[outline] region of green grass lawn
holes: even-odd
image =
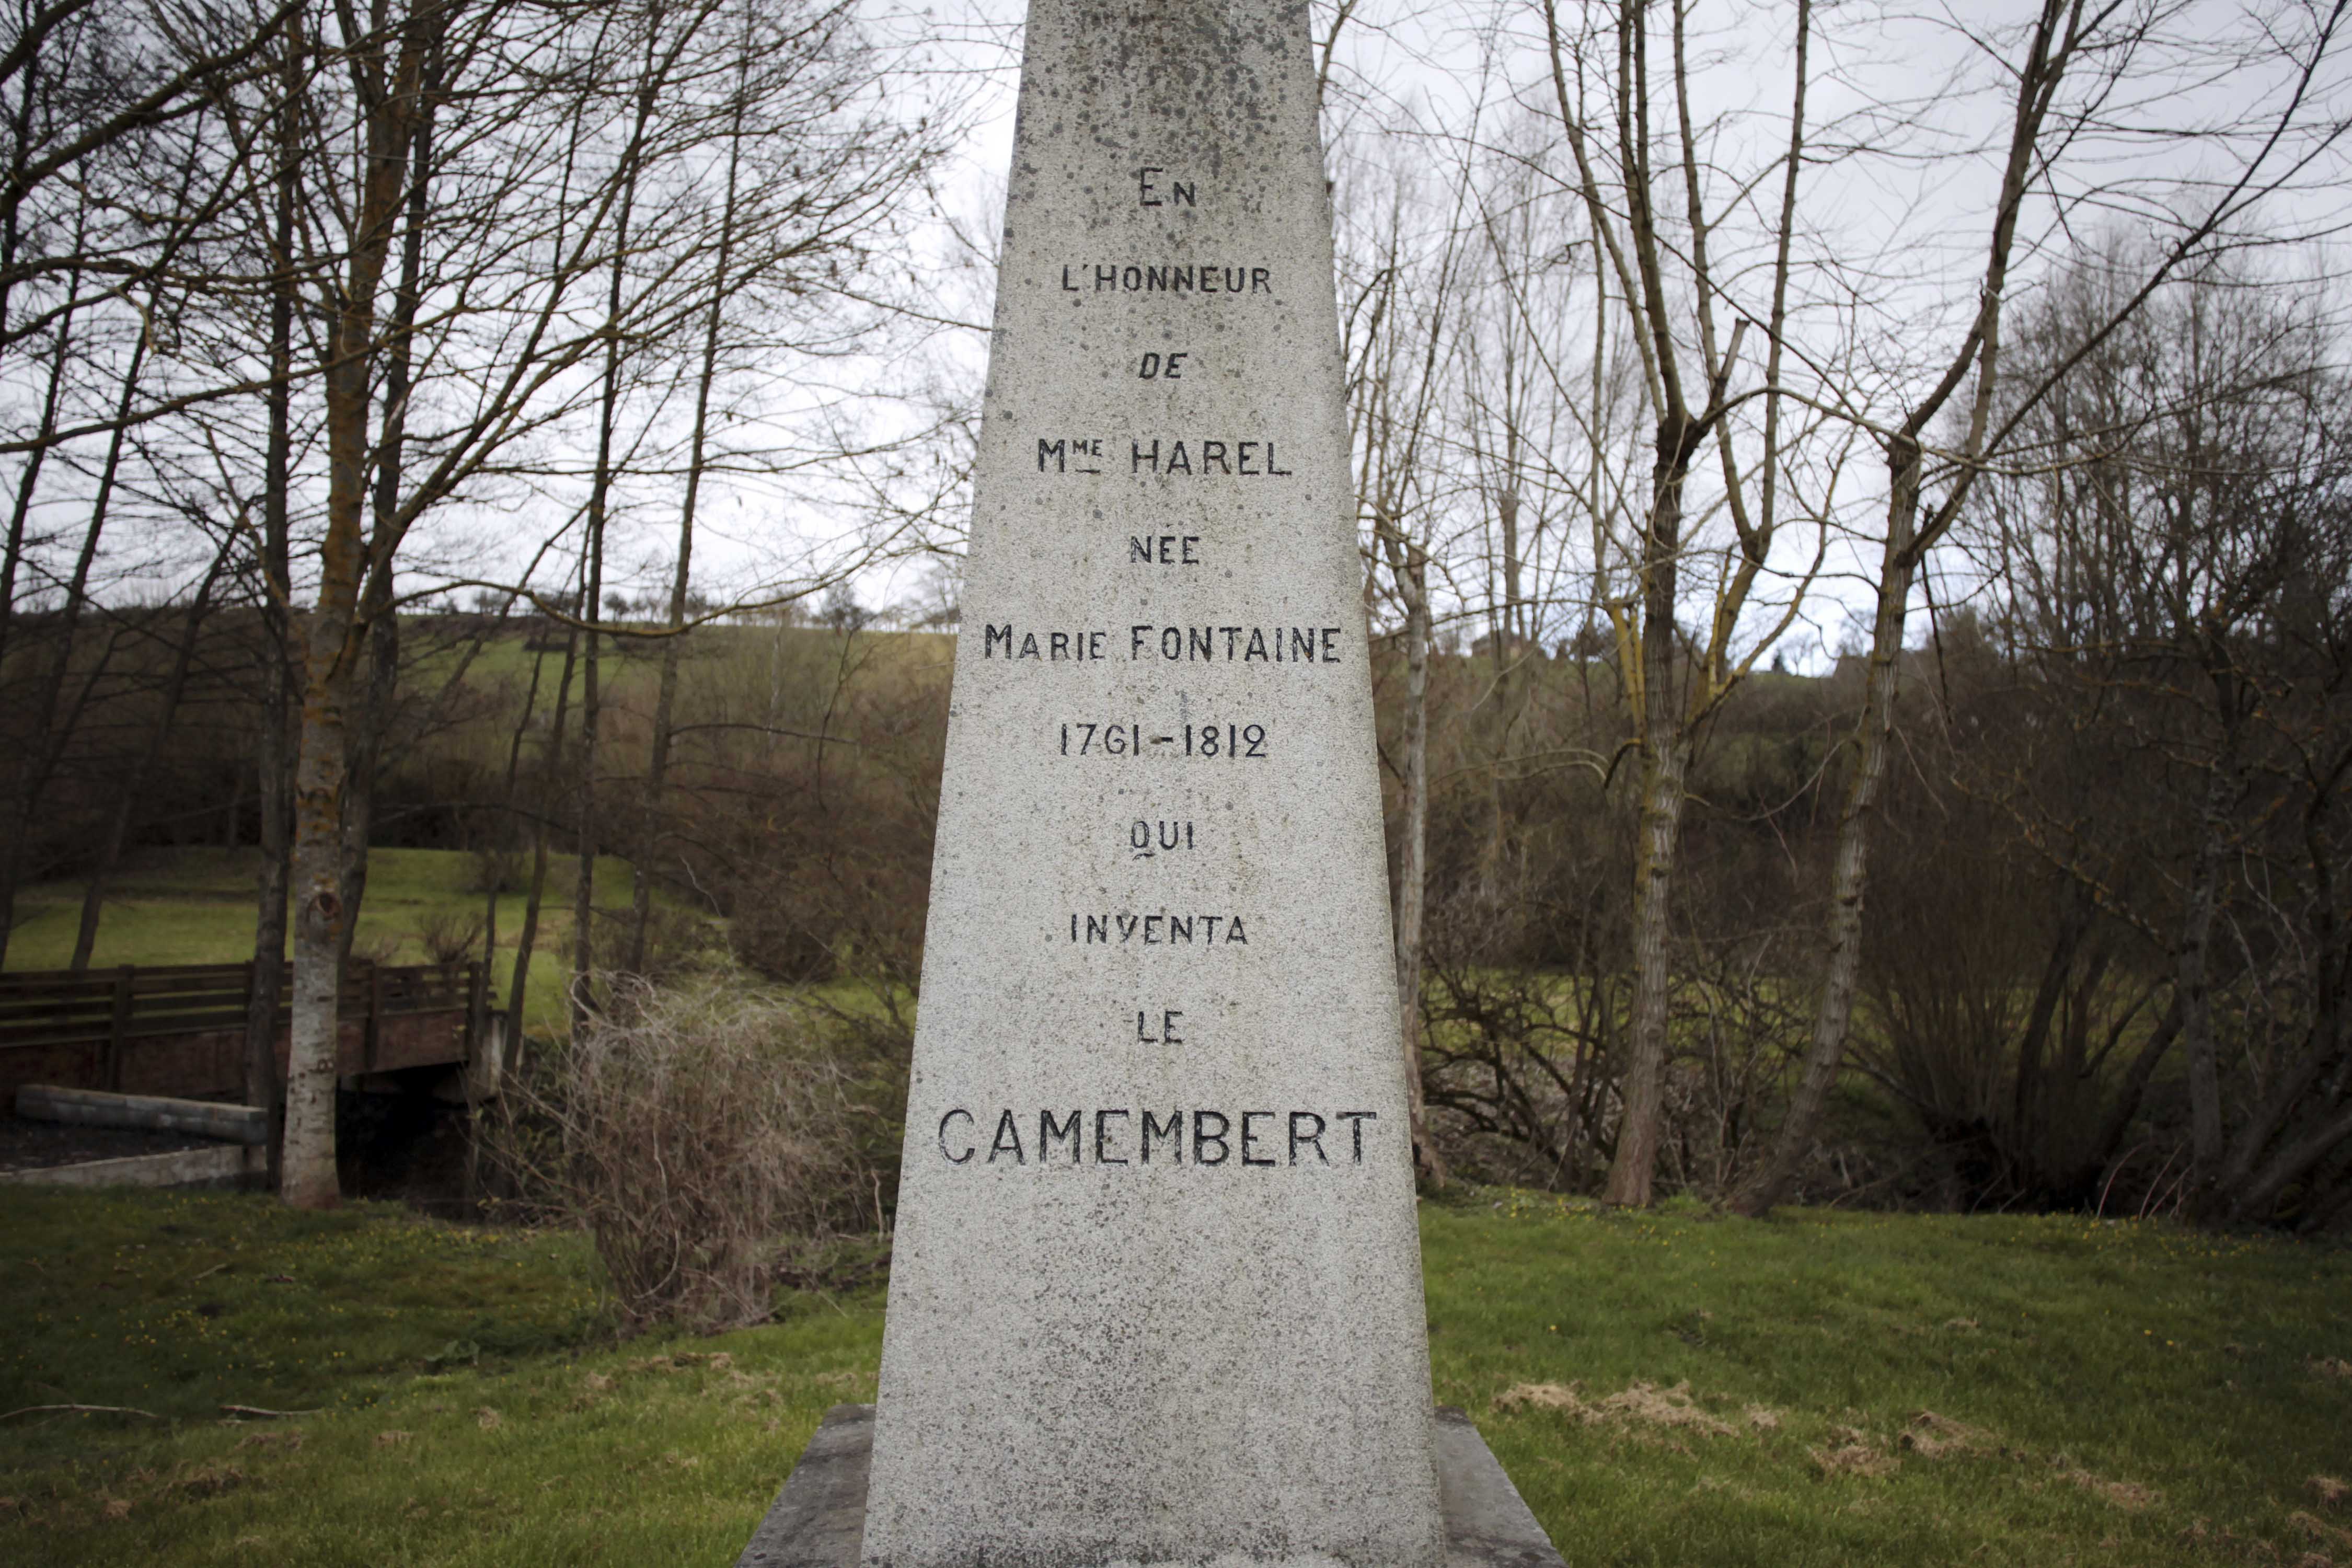
[[[2352,1476],[2352,1328],[2342,1312],[2352,1261],[2345,1249],[2206,1236],[2154,1223],[1787,1212],[1769,1224],[1580,1209],[1547,1197],[1513,1196],[1493,1209],[1423,1213],[1437,1397],[1466,1406],[1556,1542],[1577,1564],[2105,1563],[2352,1563],[2352,1510],[2328,1482]]]
[[[1489,1193],[1422,1215],[1437,1397],[1466,1406],[1572,1565],[2352,1563],[2352,1504],[2314,1479],[2352,1474],[2352,1328],[2340,1310],[2352,1273],[2346,1250],[2203,1237],[2151,1223],[1791,1214],[1765,1226],[1687,1214],[1607,1215],[1546,1198]],[[381,1206],[299,1216],[254,1196],[77,1195],[10,1193],[0,1228],[0,1409],[59,1403],[137,1406],[150,1416],[43,1413],[0,1417],[0,1561],[51,1563],[722,1564],[733,1559],[828,1404],[872,1397],[881,1296],[789,1299],[776,1324],[706,1340],[611,1342],[597,1327],[587,1257],[573,1237],[447,1227]],[[289,1421],[225,1422],[221,1404],[318,1411]]]
[[[256,851],[191,847],[134,856],[116,879],[103,910],[92,959],[93,965],[243,963],[253,955]],[[481,913],[484,899],[473,889],[474,858],[458,851],[377,848],[369,853],[369,878],[353,946],[404,964],[431,962],[422,935],[436,915],[467,920]],[[574,864],[568,857],[552,858],[526,1002],[526,1030],[541,1034],[562,1033],[565,1024],[562,990],[570,961]],[[84,891],[79,882],[35,885],[19,897],[21,925],[10,935],[5,965],[12,970],[63,969],[70,963]],[[626,911],[634,896],[629,863],[614,856],[597,860],[595,901],[601,910]],[[493,982],[503,998],[527,900],[519,891],[499,897],[498,920],[501,957]]]

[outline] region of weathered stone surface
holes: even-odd
[[[1037,0],[1032,5],[941,803],[864,1551],[872,1568],[1037,1568],[1118,1563],[1306,1562],[1433,1568],[1441,1554],[1424,1326],[1393,987],[1372,714],[1307,6],[1266,0]]]
[[[832,1406],[740,1557],[737,1568],[854,1568],[859,1559],[870,1467],[874,1405],[839,1405]]]
[[[873,1406],[838,1405],[833,1408],[740,1559],[737,1568],[854,1568],[858,1560],[868,1482]],[[1443,1407],[1436,1412],[1435,1458],[1443,1511],[1445,1568],[1561,1568],[1561,1559],[1466,1415],[1457,1408]]]

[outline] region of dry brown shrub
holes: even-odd
[[[350,956],[356,961],[379,966],[392,966],[397,957],[401,944],[401,939],[395,934],[379,931],[372,935],[355,936],[350,945]]]
[[[485,930],[484,916],[478,912],[443,909],[425,916],[415,934],[433,963],[446,966],[466,963],[477,956],[477,949]]]
[[[631,976],[612,976],[607,1006],[569,1046],[541,1054],[508,1096],[493,1144],[524,1201],[590,1235],[620,1324],[631,1332],[667,1321],[709,1331],[759,1321],[769,1316],[781,1248],[875,1222],[873,1173],[856,1152],[862,1111],[823,1031],[804,1010],[700,977],[662,987]]]

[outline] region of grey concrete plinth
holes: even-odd
[[[875,1410],[871,1405],[838,1405],[832,1406],[738,1562],[738,1568],[856,1568],[863,1537]]]
[[[874,1419],[873,1405],[834,1405],[739,1561],[737,1568],[857,1568],[863,1535]],[[1465,1414],[1457,1408],[1441,1407],[1435,1411],[1433,1447],[1444,1528],[1444,1568],[1562,1568],[1562,1560]]]
[[[1435,1411],[1433,1447],[1445,1536],[1445,1568],[1563,1568],[1561,1557],[1465,1412],[1456,1407],[1442,1406]]]

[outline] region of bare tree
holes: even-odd
[[[2348,667],[2341,586],[2352,563],[2346,458],[2333,424],[2343,379],[2325,364],[2325,331],[2308,312],[2251,286],[2243,270],[2208,261],[2145,301],[2123,326],[2110,325],[2119,297],[2137,294],[2146,247],[2121,247],[2084,258],[2027,327],[2026,363],[2067,367],[2019,424],[2037,460],[2032,474],[1989,481],[1978,524],[2032,690],[2072,721],[2059,738],[2075,770],[2130,782],[2105,786],[2100,808],[2059,825],[2045,802],[1975,768],[1961,776],[2004,802],[2042,852],[2104,917],[2137,934],[2170,1001],[2141,1053],[2148,1067],[2177,1041],[2185,1061],[2188,1142],[2182,1204],[2203,1220],[2271,1222],[2289,1187],[2306,1181],[2352,1137],[2346,1091],[2341,812],[2352,747],[2340,697]]]
[[[1874,593],[1868,669],[1832,866],[1825,960],[1811,1044],[1787,1113],[1765,1159],[1753,1167],[1730,1201],[1736,1211],[1759,1215],[1782,1195],[1816,1134],[1850,1037],[1862,957],[1870,833],[1891,747],[1909,600],[1921,565],[1960,514],[1975,484],[2069,366],[2062,361],[2004,399],[2001,325],[2029,200],[2055,198],[2053,226],[2063,228],[2074,210],[2121,200],[2117,186],[2060,194],[2053,174],[2072,153],[2087,159],[2138,130],[2110,122],[2118,89],[2179,43],[2158,35],[2158,15],[2073,0],[2046,0],[2019,44],[2007,77],[2011,126],[1997,196],[1986,220],[1987,255],[1970,313],[1948,356],[1898,418],[1877,430],[1886,467],[1888,497]],[[2285,143],[2310,134],[2305,97],[2332,50],[2343,7],[2313,15],[2306,29],[2234,64],[2282,66],[2266,101],[2230,112],[2251,122],[2252,149],[2200,212],[2149,256],[2138,279],[2109,297],[2110,315],[2086,330],[2077,352],[2086,354],[2127,321],[2167,280],[2199,256],[2235,238],[2234,226],[2263,196],[2300,175],[2315,148]],[[1949,449],[1929,455],[1929,433],[1955,407],[1965,407]],[[2240,45],[2227,41],[2195,51],[2221,66]],[[1932,468],[1942,492],[1922,510]],[[2320,150],[2335,137],[2323,125],[2315,133]]]
[[[289,1098],[289,1201],[331,1201],[332,952],[355,914],[354,855],[331,877],[336,835],[349,849],[360,807],[352,770],[364,683],[392,668],[381,651],[397,609],[393,576],[400,546],[426,513],[487,484],[525,436],[570,421],[595,432],[578,520],[587,571],[580,607],[592,616],[603,595],[606,538],[634,465],[662,449],[663,347],[707,315],[714,294],[730,311],[765,303],[752,279],[776,297],[828,298],[864,264],[863,246],[911,194],[933,142],[869,102],[878,62],[845,7],[817,5],[761,19],[743,37],[757,57],[749,123],[779,135],[761,189],[776,224],[752,263],[730,256],[746,288],[711,286],[712,261],[746,230],[707,201],[712,173],[698,147],[725,118],[742,55],[716,0],[688,7],[616,2],[584,16],[509,6],[413,11],[337,38],[338,102],[375,153],[334,216],[336,284],[322,301],[333,330],[320,361],[328,482],[305,714],[303,814],[298,830],[297,1073],[302,1094]],[[574,848],[583,862],[574,912],[575,979],[589,973],[603,718],[598,642],[607,627],[579,620],[583,650]],[[398,237],[404,249],[392,310],[379,322],[373,305]],[[468,288],[498,307],[433,312],[425,303]]]
[[[268,1108],[272,1188],[281,1173],[284,1103],[277,1058],[279,1000],[284,992],[291,868],[293,736],[287,711],[294,686],[290,493],[294,463],[291,408],[297,297],[295,237],[301,140],[299,109],[304,67],[299,24],[291,14],[281,23],[276,101],[269,115],[274,156],[267,181],[255,192],[253,226],[263,235],[268,305],[264,446],[260,468],[260,530],[253,543],[253,574],[260,629],[258,656],[262,662],[257,769],[259,820],[256,929],[245,1033],[246,1103]]]
[[[655,876],[650,862],[658,852],[691,576],[696,513],[709,458],[711,403],[720,367],[721,341],[729,296],[743,285],[733,270],[739,226],[743,218],[741,178],[754,35],[746,27],[739,49],[736,81],[726,115],[726,155],[719,231],[698,361],[694,370],[694,406],[667,614],[672,637],[665,642],[652,726],[643,809],[646,828],[641,838],[635,871],[628,970],[642,974],[646,969]]]
[[[1787,520],[1780,387],[1799,176],[1805,163],[1805,45],[1811,30],[1811,5],[1801,3],[1793,20],[1795,69],[1777,216],[1764,225],[1759,265],[1718,272],[1717,219],[1744,205],[1751,175],[1709,201],[1712,162],[1701,145],[1685,5],[1671,0],[1662,27],[1652,5],[1633,0],[1571,25],[1549,0],[1542,11],[1554,110],[1574,163],[1570,186],[1582,205],[1619,304],[1629,313],[1653,427],[1648,481],[1624,521],[1621,544],[1633,591],[1607,604],[1640,767],[1633,941],[1634,984],[1620,1090],[1623,1105],[1604,1201],[1637,1206],[1650,1203],[1661,1138],[1672,978],[1673,895],[1690,768],[1705,723],[1796,614],[1802,590],[1793,590],[1762,633],[1746,625]],[[1688,500],[1696,466],[1711,445],[1721,473],[1719,505],[1732,532],[1719,542],[1704,535]],[[1753,320],[1768,325],[1762,385],[1735,393],[1742,340]],[[1732,416],[1751,396],[1760,395],[1767,412],[1754,448],[1743,448]],[[1761,277],[1767,296],[1753,308],[1735,305],[1735,280]],[[1685,634],[1685,595],[1696,587],[1706,595],[1706,611]],[[1717,323],[1727,308],[1738,317],[1727,339]]]
[[[1433,632],[1430,562],[1436,426],[1444,407],[1460,248],[1455,225],[1441,220],[1434,237],[1407,232],[1420,214],[1407,178],[1392,176],[1376,186],[1374,225],[1379,245],[1370,274],[1356,284],[1346,315],[1349,410],[1358,498],[1378,554],[1367,577],[1367,596],[1375,592],[1381,565],[1399,611],[1404,676],[1401,753],[1391,760],[1402,789],[1394,893],[1394,948],[1401,1035],[1405,1056],[1414,1166],[1419,1179],[1437,1186],[1446,1182],[1445,1163],[1428,1123],[1423,1066],[1423,972],[1424,963],[1429,799],[1429,667]],[[1433,241],[1432,255],[1414,255],[1411,247]]]

